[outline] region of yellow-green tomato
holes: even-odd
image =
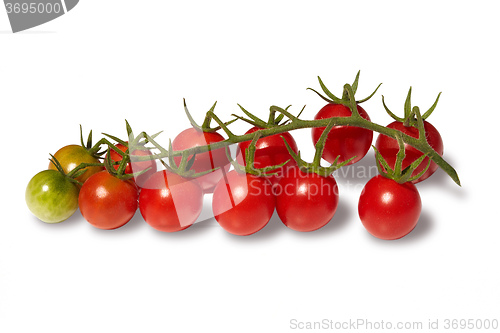
[[[30,181],[26,189],[25,198],[28,207],[35,216],[44,222],[49,223],[59,223],[69,218],[78,208],[78,202],[79,190],[78,186],[58,171],[54,170],[44,170],[35,175]]]
[[[77,145],[67,145],[58,150],[53,156],[58,160],[66,174],[70,173],[72,170],[82,163],[99,163],[99,160],[88,153],[88,152],[84,147]],[[83,184],[88,178],[94,174],[104,170],[104,166],[91,166],[83,169],[87,171],[75,179]],[[52,170],[57,170],[54,164],[50,161],[48,168]]]

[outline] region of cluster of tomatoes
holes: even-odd
[[[116,229],[130,221],[138,209],[144,219],[151,227],[164,232],[177,232],[192,226],[201,214],[204,194],[213,193],[212,208],[215,218],[222,228],[235,235],[249,235],[257,232],[266,226],[275,210],[284,224],[291,229],[303,232],[314,231],[326,225],[335,214],[338,203],[338,188],[333,175],[320,172],[321,167],[306,169],[308,164],[301,160],[295,140],[288,131],[238,143],[236,159],[232,160],[226,148],[213,149],[191,156],[189,168],[201,176],[183,176],[167,166],[160,171],[150,148],[142,146],[131,148],[123,141],[108,148],[105,156],[96,154],[82,144],[65,146],[55,153],[47,170],[40,172],[31,179],[26,190],[26,201],[31,212],[44,222],[53,223],[64,221],[79,208],[82,215],[93,226],[102,229]],[[397,239],[406,235],[416,226],[421,210],[420,196],[414,184],[426,179],[436,170],[437,165],[412,146],[404,144],[404,159],[400,160],[402,144],[395,139],[381,134],[374,145],[378,157],[383,159],[379,166],[381,173],[368,181],[361,194],[358,206],[359,217],[368,232],[381,239]],[[324,127],[312,127],[312,140],[315,145],[321,143],[321,157],[330,163],[342,166],[356,163],[364,157],[372,146],[373,130],[343,125],[331,127],[327,134]],[[170,145],[171,151],[179,151],[226,141],[216,130],[207,131],[193,126],[177,135]],[[345,103],[328,102],[316,115],[315,120],[336,117],[351,117],[352,111]],[[399,118],[387,126],[417,139],[420,132],[411,118]],[[431,124],[424,120],[426,140],[440,156],[444,152],[440,134]],[[401,171],[411,167],[412,180],[402,182],[382,171],[396,168],[399,162]],[[361,106],[356,105],[359,115],[369,121],[369,116]],[[245,134],[255,133],[266,128],[262,125],[250,128]],[[172,160],[177,166],[183,162],[180,156],[175,156]],[[272,172],[245,172],[262,170],[274,167]],[[253,150],[251,160],[247,161],[249,148]],[[250,169],[244,167],[248,162],[253,165]],[[82,170],[74,172],[78,165]]]

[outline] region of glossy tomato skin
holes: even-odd
[[[113,176],[106,171],[101,171],[88,179],[83,185],[80,191],[79,198],[79,205],[80,211],[84,218],[93,226],[100,229],[109,230],[118,228],[124,225],[132,219],[138,207],[138,189],[135,183],[129,180],[125,181],[119,179]]]
[[[212,193],[218,182],[223,176],[223,174],[227,173],[230,167],[230,163],[226,155],[225,149],[222,148],[200,154],[196,154],[194,163],[192,168],[197,173],[214,169],[220,166],[220,169],[205,175],[196,178],[205,193]],[[178,134],[171,144],[174,151],[178,151],[219,142],[225,140],[223,136],[216,132],[206,132],[193,128],[189,128]],[[181,157],[178,156],[173,159],[178,166],[181,162]]]
[[[30,181],[27,186],[25,194],[25,199],[29,209],[35,216],[44,222],[49,223],[59,223],[69,218],[78,208],[78,198],[79,188],[58,171],[54,170],[44,170],[35,175]]]
[[[147,161],[138,161],[134,160],[135,157],[146,156],[150,156],[153,154],[147,149],[138,149],[134,150],[130,156],[130,161],[127,165],[125,169],[125,174],[129,174],[136,173],[143,171],[149,168],[149,170],[142,174],[137,177],[134,177],[133,180],[137,185],[138,187],[142,188],[147,179],[153,174],[157,171],[157,165],[155,160]],[[119,162],[122,160],[122,156],[118,153],[111,149],[109,155],[114,162]],[[120,151],[126,152],[128,147],[119,143],[115,145]],[[113,165],[114,169],[117,170],[120,165]]]
[[[409,182],[400,184],[393,180],[386,178],[382,175],[378,175],[368,181],[363,190],[358,203],[358,211],[361,221],[368,232],[374,236],[381,239],[390,240],[398,239],[406,235],[413,230],[417,223],[421,212],[421,201],[419,193],[414,184]]]
[[[165,232],[175,232],[183,230],[189,227],[194,223],[201,213],[203,204],[203,191],[196,180],[184,178],[174,173],[164,170],[157,172],[150,177],[142,189],[139,198],[139,209],[145,221],[152,227],[157,230]]]
[[[101,163],[98,159],[90,155],[87,150],[83,147],[79,145],[67,145],[58,150],[53,156],[58,160],[66,174],[70,172],[76,167],[82,163]],[[83,184],[88,178],[97,173],[105,169],[103,166],[94,166],[85,168],[86,172],[80,176],[75,179]],[[58,170],[51,161],[48,167],[49,170]]]
[[[399,146],[396,140],[387,136],[380,134],[376,141],[375,146],[379,151],[382,156],[392,168],[394,167]],[[439,155],[443,156],[443,142],[439,132],[437,130],[431,123],[424,121],[424,127],[426,134],[426,138],[429,144]],[[405,151],[406,155],[403,161],[402,169],[408,167],[413,162],[423,155],[420,151],[408,144],[405,144]],[[419,137],[419,132],[417,128],[404,126],[403,122],[395,121],[390,124],[386,127],[400,131],[405,134],[417,138]],[[420,182],[428,178],[439,168],[435,162],[431,162],[430,166],[424,174],[412,183],[416,183]],[[418,174],[425,169],[430,158],[426,157],[416,170],[412,174],[413,176]]]
[[[268,179],[248,174],[241,174],[233,170],[228,173],[217,185],[214,191],[213,196],[212,207],[215,218],[221,227],[231,234],[244,236],[253,234],[260,230],[267,225],[273,214],[276,204],[276,200],[272,190],[272,185]]]
[[[316,230],[326,225],[333,217],[337,209],[339,198],[338,186],[333,176],[324,177],[314,173],[305,173],[297,167],[289,170],[287,174],[281,179],[278,185],[275,189],[277,200],[276,210],[282,222],[291,229],[303,232],[307,232]]]
[[[355,163],[362,159],[367,153],[371,146],[373,138],[373,133],[371,130],[350,126],[334,126],[327,136],[322,156],[328,162],[333,163],[339,154],[340,156],[338,162],[340,163],[352,157],[356,156],[348,165]],[[315,120],[324,119],[334,117],[348,117],[353,114],[348,107],[341,104],[333,104],[331,103],[324,106],[315,116]],[[312,139],[315,146],[321,135],[326,127],[312,129]],[[369,121],[370,118],[365,110],[361,106],[357,105],[357,109],[361,117]]]
[[[294,153],[298,153],[297,145],[294,139],[290,133],[286,132],[269,136],[259,139],[256,143],[256,147],[254,161],[254,168],[262,168],[275,165],[278,165],[287,161],[288,159],[289,162],[281,168],[271,172],[278,174],[267,177],[273,185],[276,185],[287,169],[296,165],[295,161],[289,153],[283,140],[284,138]],[[245,153],[250,145],[251,141],[240,142],[238,146],[237,161],[242,165],[246,165],[246,158]],[[244,134],[250,134],[262,129],[258,127],[253,127]]]

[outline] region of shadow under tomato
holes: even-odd
[[[148,225],[144,222],[152,231],[155,235],[160,237],[167,238],[171,240],[179,239],[180,240],[184,240],[187,238],[201,237],[206,233],[210,232],[211,229],[213,229],[214,225],[211,220],[203,220],[205,221],[197,222],[185,229],[175,232],[165,232],[157,230]]]
[[[407,243],[415,242],[420,241],[426,237],[430,234],[434,226],[432,216],[423,210],[416,226],[409,234],[402,238],[398,240],[398,242]]]
[[[446,195],[450,194],[456,198],[462,200],[466,198],[468,194],[467,189],[464,185],[460,186],[454,183],[454,182],[447,173],[438,168],[439,169],[427,179],[421,182],[416,184],[418,190],[422,192],[423,191],[443,191],[447,192]],[[446,160],[453,166],[453,161],[449,161],[449,159]],[[460,174],[458,169],[457,171],[460,178]]]
[[[136,233],[138,229],[143,228],[146,223],[144,221],[141,215],[139,210],[137,210],[131,220],[124,225],[118,228],[106,230],[107,229],[101,229],[93,226],[89,223],[80,215],[81,221],[89,227],[92,232],[100,233],[115,234],[119,234]]]
[[[52,230],[57,229],[59,230],[62,229],[74,228],[77,227],[83,223],[87,223],[86,222],[83,218],[78,208],[73,215],[66,220],[58,223],[47,223],[40,220],[35,216],[31,214],[31,218],[32,220],[43,228],[51,228]]]
[[[135,213],[135,214],[130,221],[123,226],[119,228],[110,231],[120,232],[122,233],[131,232],[135,232],[140,228],[142,228],[147,225],[138,209]]]

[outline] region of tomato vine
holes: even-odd
[[[305,120],[294,115],[286,109],[274,105],[270,107],[270,119],[274,117],[277,113],[288,119],[285,123],[272,126],[267,123],[267,127],[248,134],[238,135],[229,130],[229,124],[235,120],[224,122],[216,115],[213,106],[206,114],[204,125],[208,127],[209,121],[215,121],[219,126],[210,130],[222,129],[228,137],[226,140],[202,146],[195,147],[180,151],[174,151],[166,149],[156,142],[154,138],[145,132],[140,133],[138,137],[142,137],[160,151],[151,157],[147,156],[138,157],[137,161],[145,161],[149,159],[162,159],[177,156],[181,156],[186,162],[190,156],[208,151],[227,147],[231,145],[246,141],[252,141],[256,136],[263,137],[287,132],[299,129],[325,127],[329,125],[334,126],[353,126],[371,130],[395,139],[399,136],[403,142],[417,149],[427,156],[448,174],[456,184],[460,186],[460,179],[455,169],[429,145],[427,141],[422,117],[419,107],[415,106],[410,111],[415,117],[415,126],[419,132],[419,137],[415,138],[396,130],[378,124],[361,117],[357,109],[357,104],[365,101],[375,94],[356,102],[354,95],[357,88],[357,79],[353,85],[345,84],[343,88],[343,99],[332,98],[333,102],[340,102],[348,106],[352,113],[350,117],[334,117],[326,119],[310,120]],[[319,78],[323,91],[329,96],[333,96]],[[437,103],[437,99],[432,108],[433,111]],[[185,161],[182,165],[188,165]],[[250,113],[245,110],[247,115]],[[428,111],[425,116],[429,115]]]
[[[235,118],[225,122],[218,117],[215,112],[216,103],[207,111],[202,125],[197,124],[188,110],[184,99],[184,109],[189,120],[193,127],[206,132],[224,131],[228,138],[222,141],[183,150],[173,150],[170,143],[168,149],[164,148],[156,141],[156,137],[162,132],[150,135],[143,131],[135,137],[128,122],[126,120],[127,132],[129,138],[128,147],[144,147],[148,142],[154,146],[146,149],[157,149],[156,153],[144,156],[133,156],[136,162],[167,159],[172,163],[173,157],[181,157],[181,163],[176,166],[170,162],[169,169],[184,176],[192,177],[201,176],[190,169],[192,160],[195,155],[247,141],[257,141],[254,139],[289,132],[299,129],[341,126],[351,126],[367,129],[401,141],[417,149],[434,162],[449,175],[456,184],[460,186],[460,179],[455,169],[429,145],[426,139],[426,134],[423,121],[433,112],[440,97],[440,93],[431,108],[423,116],[417,106],[410,108],[408,101],[405,105],[405,118],[400,119],[418,129],[420,135],[416,138],[394,129],[383,126],[361,117],[357,108],[357,104],[364,102],[373,97],[381,84],[379,84],[373,93],[364,99],[356,100],[355,95],[358,86],[359,76],[359,71],[352,85],[347,83],[343,87],[342,98],[338,98],[329,91],[319,76],[318,80],[321,88],[328,98],[313,89],[308,87],[329,103],[343,104],[351,110],[351,116],[345,117],[334,117],[325,119],[307,120],[299,118],[304,107],[296,117],[288,109],[274,105],[269,108],[269,121],[265,122],[240,106],[241,110],[250,119],[232,114]],[[104,144],[124,158],[120,163],[119,173],[130,160],[129,153],[118,150],[108,139],[104,138],[91,147],[87,143],[87,149],[92,153],[97,153]],[[257,125],[262,128],[251,133],[239,135],[230,130],[229,126],[238,119]],[[398,119],[387,107],[382,97],[384,107],[391,117]],[[104,134],[108,137],[123,144],[128,144],[114,136]],[[210,127],[212,122],[217,123],[216,127]],[[321,145],[315,149],[324,149]],[[286,117],[286,121],[280,122]]]
[[[225,230],[238,235],[248,235],[257,232],[268,223],[275,209],[283,223],[289,228],[303,232],[316,230],[329,223],[336,211],[338,202],[338,187],[333,175],[335,170],[358,161],[367,153],[373,140],[373,131],[380,134],[373,148],[379,173],[365,185],[368,194],[362,195],[358,204],[359,217],[368,231],[378,238],[393,239],[403,237],[414,228],[419,218],[421,207],[420,197],[414,184],[426,178],[440,166],[460,187],[460,181],[456,170],[442,158],[442,141],[436,129],[425,120],[436,109],[441,92],[429,109],[422,114],[418,106],[411,107],[411,87],[404,105],[404,117],[399,117],[389,110],[382,95],[383,108],[396,121],[386,126],[372,122],[364,109],[358,105],[373,97],[381,84],[366,98],[356,100],[359,77],[359,71],[353,83],[344,85],[341,98],[334,95],[318,76],[322,93],[308,87],[328,103],[310,120],[301,118],[305,105],[296,116],[288,107],[271,106],[266,121],[238,105],[244,115],[232,114],[230,121],[223,121],[215,112],[216,102],[206,113],[200,126],[189,111],[184,99],[184,110],[192,127],[182,132],[165,148],[156,141],[161,132],[151,135],[143,131],[136,136],[126,119],[126,140],[103,132],[104,137],[92,145],[92,130],[85,144],[80,125],[80,146],[72,145],[64,147],[57,152],[65,161],[61,163],[51,154],[51,168],[58,169],[36,174],[27,186],[26,201],[31,211],[42,220],[52,223],[67,219],[76,209],[77,203],[86,220],[97,228],[112,229],[122,226],[131,219],[138,207],[146,222],[156,229],[167,232],[180,231],[195,223],[201,212],[204,194],[213,192],[212,207],[215,218]],[[305,162],[290,131],[310,128],[315,151],[312,163]],[[235,121],[243,121],[255,126],[243,134],[236,134],[231,127]],[[391,193],[401,193],[407,196],[395,194],[392,201],[380,200],[381,185]],[[122,214],[118,219],[108,207],[118,205]],[[228,147],[238,143],[236,158],[232,157]],[[405,211],[406,201],[413,203],[412,210]],[[164,170],[158,171],[156,160],[163,164]],[[45,188],[52,189],[49,195],[44,195]],[[44,204],[49,196],[57,199]],[[106,171],[88,172],[92,168]],[[219,132],[226,133],[226,140]],[[324,159],[329,165],[321,165]]]

